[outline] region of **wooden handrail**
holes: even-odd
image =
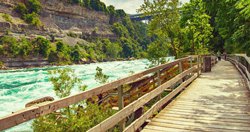
[[[238,70],[242,75],[244,79],[246,82],[247,87],[250,89],[250,61],[249,57],[246,56],[248,55],[242,54],[237,54],[233,55],[229,55],[227,59],[232,63],[235,65]],[[243,62],[244,61],[246,62]]]
[[[105,84],[96,88],[88,90],[84,92],[57,100],[49,102],[47,102],[35,105],[13,113],[0,119],[0,131],[17,125],[30,120],[53,112],[62,108],[64,108],[70,105],[75,104],[79,102],[97,95],[101,94],[110,90],[115,89],[120,86],[133,81],[139,79],[144,76],[158,71],[167,67],[175,66],[181,62],[189,60],[192,57],[186,57],[174,61],[169,63],[164,64],[144,71],[122,79],[117,80],[107,84]]]
[[[119,122],[123,120],[128,116],[137,110],[152,99],[156,97],[169,87],[170,87],[175,84],[182,79],[187,75],[191,73],[198,68],[194,67],[191,67],[191,68],[181,73],[175,77],[163,84],[158,87],[154,90],[149,93],[148,93],[141,97],[137,100],[127,106],[112,116],[105,120],[101,123],[90,129],[88,132],[92,132],[105,131],[113,127]]]

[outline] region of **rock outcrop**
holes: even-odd
[[[69,4],[66,0],[40,0],[42,6],[42,10],[39,15],[42,22],[44,26],[41,28],[37,28],[28,24],[24,22],[12,23],[0,20],[0,31],[10,31],[14,33],[44,35],[44,36],[52,34],[59,37],[63,37],[63,33],[65,35],[70,32],[73,33],[81,33],[83,38],[87,37],[93,34],[98,37],[104,37],[115,38],[115,35],[111,32],[110,28],[109,19],[109,15],[102,12],[99,12],[82,7],[83,6]],[[25,0],[0,0],[0,13],[10,14],[14,19],[19,19],[17,13],[13,10],[15,6],[18,2],[25,2]]]

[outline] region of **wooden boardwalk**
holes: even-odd
[[[223,131],[227,132],[232,131],[250,131],[250,93],[248,89],[244,85],[243,79],[241,75],[237,70],[230,62],[225,61],[221,61],[213,67],[212,72],[208,73],[204,73],[198,78],[183,92],[173,101],[151,120],[149,124],[142,130],[143,132],[162,131],[211,131],[215,132],[219,131]]]

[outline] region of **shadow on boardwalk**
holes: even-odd
[[[198,78],[183,92],[172,102],[165,108],[155,117],[152,120],[144,129],[145,132],[150,131],[227,131],[250,131],[250,94],[249,90],[245,86],[243,78],[233,65],[229,62],[225,61],[221,61],[213,67],[212,72],[208,73],[204,73]]]

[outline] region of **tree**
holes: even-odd
[[[80,47],[77,45],[76,44],[72,50],[71,55],[72,60],[77,63],[79,63],[81,59],[82,55],[81,54]]]
[[[172,54],[178,58],[179,54],[182,52],[178,37],[181,29],[180,28],[179,22],[180,18],[179,9],[179,0],[167,0],[169,1],[163,0],[158,0],[156,1],[151,2],[149,1],[145,1],[144,3],[138,11],[144,13],[145,16],[153,16],[153,19],[150,21],[149,26],[149,34],[152,36],[156,36],[161,39],[159,40],[164,40],[169,43],[169,48],[171,48]]]
[[[189,44],[188,42],[189,47],[191,44],[191,53],[194,54],[206,54],[208,53],[209,45],[210,38],[212,38],[212,31],[213,29],[209,23],[210,18],[211,17],[206,14],[206,9],[202,0],[191,0],[190,2],[185,4],[182,8],[182,13],[181,24],[185,34],[187,37]]]
[[[131,42],[133,41],[124,37],[121,37],[120,40],[120,42],[122,46],[122,51],[123,57],[128,58],[135,56],[136,52],[136,48],[135,50],[136,47],[135,47],[133,42]]]
[[[166,58],[165,58],[168,54],[169,52],[167,47],[168,47],[166,42],[163,41],[159,39],[157,39],[148,46],[147,55],[147,59],[152,63],[148,66],[151,67],[156,66],[162,64],[166,62]]]
[[[106,53],[108,57],[112,58],[116,58],[119,57],[120,52],[121,54],[122,48],[119,43],[115,42],[116,43],[109,43],[106,45],[107,51]]]
[[[208,13],[213,15],[212,16],[211,21],[213,22],[212,26],[213,26],[215,30],[214,29],[214,36],[218,36],[220,37],[215,37],[214,41],[219,40],[219,42],[212,46],[215,50],[218,49],[222,51],[225,51],[229,53],[238,53],[243,52],[250,54],[249,48],[250,40],[248,33],[249,31],[250,33],[249,27],[250,29],[249,18],[250,5],[249,1],[243,0],[229,0],[231,1],[223,0],[218,0],[212,1],[204,0],[206,7]],[[215,34],[217,32],[219,34]]]
[[[102,84],[107,82],[109,77],[110,76],[108,76],[104,74],[103,73],[101,68],[99,67],[97,67],[96,70],[95,80],[100,83]]]
[[[50,80],[52,83],[54,87],[54,90],[56,94],[59,98],[61,98],[69,96],[72,89],[76,84],[80,82],[81,81],[77,78],[72,69],[67,69],[67,68],[65,69],[61,69],[57,70],[49,71],[50,76],[51,74]]]
[[[114,23],[112,27],[112,31],[119,37],[124,37],[128,38],[130,36],[129,33],[128,29],[123,25],[120,23]]]

